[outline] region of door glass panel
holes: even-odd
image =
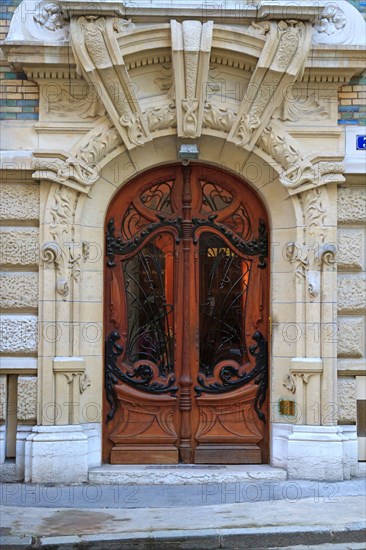
[[[206,213],[216,212],[225,208],[232,203],[234,197],[232,193],[221,186],[215,183],[201,181],[202,189],[202,201],[201,212]]]
[[[160,376],[165,376],[174,371],[174,349],[173,342],[174,326],[173,303],[174,299],[173,278],[173,237],[168,234],[159,234],[152,239],[132,258],[122,261],[127,301],[127,309],[128,329],[125,362],[131,366],[138,361],[149,361],[158,367]]]
[[[172,205],[172,200],[171,198],[173,186],[173,181],[166,182],[162,182],[158,184],[154,185],[145,191],[140,197],[141,201],[149,208],[153,210],[170,214],[173,212]]]
[[[245,344],[245,315],[250,266],[250,262],[242,259],[235,254],[219,236],[208,232],[201,235],[199,243],[199,269],[200,291],[199,321],[200,339],[200,358],[199,371],[208,376],[212,375],[214,367],[219,363],[226,360],[232,360],[241,365],[248,360],[247,350]]]

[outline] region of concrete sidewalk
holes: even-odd
[[[1,547],[10,549],[25,548],[73,549],[80,548],[111,550],[118,549],[160,549],[279,548],[324,544],[324,548],[338,548],[365,549],[366,531],[365,519],[366,513],[365,480],[359,479],[345,482],[328,484],[312,482],[252,483],[246,499],[242,499],[244,489],[234,484],[225,487],[226,494],[232,497],[232,502],[221,502],[213,504],[209,501],[218,493],[212,484],[200,487],[201,499],[193,499],[194,487],[188,488],[188,504],[176,506],[187,500],[187,495],[181,487],[152,486],[141,487],[138,502],[125,502],[123,508],[113,495],[108,501],[90,502],[99,492],[105,490],[112,496],[111,487],[86,485],[79,487],[61,487],[73,495],[73,501],[60,499],[60,487],[4,484],[2,488],[1,531]],[[258,493],[268,484],[268,498],[264,500],[256,499],[254,491]],[[26,495],[31,495],[37,502],[27,501]],[[312,497],[302,498],[306,491],[311,492]],[[281,498],[274,498],[276,488]],[[167,504],[166,493],[171,504]],[[50,501],[53,496],[53,507]]]

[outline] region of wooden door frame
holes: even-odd
[[[154,167],[133,178],[124,184],[112,198],[108,207],[105,224],[105,231],[106,231],[111,209],[118,201],[118,197],[122,194],[127,194],[126,200],[133,187],[138,185],[139,189],[142,190],[149,185],[151,185],[151,177],[153,181],[162,180],[166,180],[167,177],[174,177],[178,173],[179,163],[174,163],[166,166]],[[211,165],[198,163],[191,166],[202,170],[206,174],[212,173],[215,177],[219,176],[223,178],[231,180],[231,185],[235,188],[242,185],[246,188],[249,194],[253,194],[260,205],[266,221],[267,227],[269,226],[267,210],[257,191],[249,184],[236,175]],[[263,462],[267,463],[269,456],[269,396],[270,384],[268,383],[268,395],[266,401],[266,408],[265,412],[267,419],[266,427],[264,431],[264,436],[261,445],[263,453]],[[103,461],[107,460],[113,444],[105,437],[106,431],[106,393],[103,389],[103,445],[102,449],[103,453]],[[266,306],[269,320],[270,296],[270,271],[268,268],[266,280],[267,297]],[[106,322],[105,317],[107,309],[107,303],[106,280],[104,276],[104,313],[103,332],[105,341]],[[268,382],[270,379],[270,358],[268,352]],[[268,345],[270,345],[269,339],[271,331],[267,330],[268,338]],[[191,386],[191,381],[188,381],[187,387]],[[159,178],[153,177],[159,172]],[[268,255],[268,266],[270,266],[270,259]],[[188,454],[187,457],[192,456]],[[103,359],[105,360],[105,354]]]

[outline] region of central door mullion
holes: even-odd
[[[179,405],[181,413],[180,439],[179,450],[181,462],[186,463],[192,463],[192,448],[191,439],[192,435],[191,420],[192,401],[191,394],[191,388],[192,384],[190,358],[190,322],[191,260],[192,229],[191,208],[192,199],[191,184],[191,171],[189,166],[182,166],[183,178],[182,205],[183,216],[182,227],[183,263],[183,275],[182,279],[183,289],[183,311],[182,334],[182,365],[181,374],[179,382],[180,390],[180,398]]]

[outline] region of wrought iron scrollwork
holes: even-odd
[[[176,242],[179,242],[182,235],[181,216],[174,219],[167,219],[163,214],[155,213],[159,221],[146,225],[144,229],[135,237],[125,241],[121,236],[117,237],[115,235],[115,223],[114,218],[110,219],[107,225],[106,240],[106,254],[108,258],[107,265],[109,267],[114,267],[115,265],[114,259],[116,255],[125,255],[130,253],[137,249],[156,229],[172,227],[176,230]]]
[[[144,191],[140,198],[142,203],[151,210],[163,212],[167,214],[173,214],[172,200],[171,196],[173,187],[173,181],[166,181],[155,184],[148,189]]]
[[[123,347],[116,342],[121,338],[119,332],[115,330],[111,332],[105,343],[105,384],[106,398],[110,406],[110,410],[107,414],[107,422],[113,419],[114,416],[117,409],[117,397],[115,389],[115,386],[118,382],[118,380],[122,380],[121,376],[121,372],[117,365],[117,359],[123,352]]]
[[[105,388],[107,400],[110,406],[110,410],[107,414],[107,422],[113,419],[117,409],[118,398],[116,392],[115,385],[120,381],[146,392],[157,394],[169,393],[173,396],[179,389],[174,385],[175,379],[174,375],[170,376],[165,384],[153,380],[155,375],[150,365],[141,363],[134,368],[123,371],[118,367],[117,362],[118,358],[122,355],[124,348],[116,342],[120,339],[119,331],[113,330],[106,340],[105,347]]]
[[[233,202],[234,196],[231,192],[220,185],[216,183],[204,181],[201,182],[202,186],[202,206],[201,211],[205,213],[221,210],[225,208]]]
[[[192,218],[193,226],[193,237],[195,245],[198,241],[198,239],[195,235],[198,228],[205,227],[215,229],[225,236],[236,248],[240,252],[250,256],[258,256],[259,260],[258,267],[262,269],[266,268],[266,259],[268,255],[268,242],[267,229],[265,223],[262,219],[259,220],[258,231],[258,238],[253,238],[252,240],[248,241],[242,239],[236,235],[224,224],[214,222],[218,215],[211,215],[206,219],[200,219],[196,217]]]
[[[137,367],[122,374],[122,381],[133,387],[135,387],[147,392],[156,394],[169,393],[173,396],[179,389],[174,385],[175,381],[175,376],[171,375],[165,384],[153,381],[154,375],[152,367],[146,364],[139,364]]]
[[[168,290],[166,277],[168,268],[167,264],[173,262],[173,240],[171,236],[161,233],[152,240],[148,242],[135,256],[123,262],[123,269],[125,285],[128,325],[127,330],[126,363],[131,366],[141,363],[155,365],[161,377],[168,377],[174,370],[174,305],[167,302],[167,290],[170,294],[173,290],[171,286]],[[173,296],[169,295],[171,301]],[[172,286],[173,281],[169,281]]]
[[[217,394],[226,393],[246,385],[253,380],[258,387],[254,403],[254,408],[260,420],[265,421],[265,416],[261,409],[265,400],[268,384],[268,358],[267,343],[261,332],[257,331],[253,334],[252,338],[256,343],[249,347],[249,352],[255,359],[255,367],[249,373],[245,371],[241,372],[237,368],[232,365],[224,365],[221,369],[219,376],[220,380],[212,383],[207,383],[201,375],[197,378],[199,385],[194,388],[199,397],[203,392],[213,394]]]

